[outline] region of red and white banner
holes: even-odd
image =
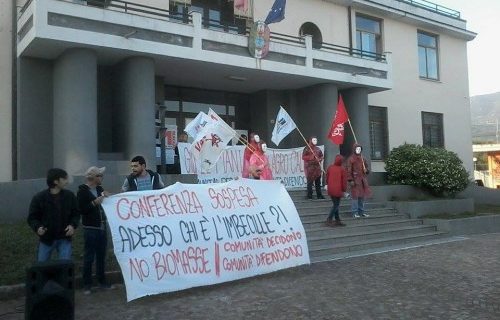
[[[120,266],[126,287],[128,301],[145,296],[235,280],[310,263],[306,235],[296,209],[287,191],[280,182],[241,179],[222,184],[185,184],[177,183],[161,190],[120,193],[106,198],[102,204],[108,220],[114,246],[115,255]]]
[[[190,144],[186,143],[179,143],[179,156],[182,174],[198,174],[198,183],[202,184],[226,182],[242,176],[243,158],[245,146],[230,146],[225,148],[215,166],[211,168],[209,172],[202,173],[196,157],[190,151]],[[281,181],[284,186],[288,189],[299,188],[305,188],[307,184],[304,172],[304,166],[302,158],[303,147],[288,149],[271,149],[270,147],[266,153],[274,179]],[[319,147],[324,153],[324,145]]]

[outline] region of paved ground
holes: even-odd
[[[76,294],[76,319],[250,319],[475,319],[500,319],[500,233],[471,237],[467,240],[316,264],[287,270],[263,276],[210,287],[198,288],[176,293],[153,296],[126,303],[124,286],[112,291],[97,292],[85,297],[80,290]],[[2,314],[23,309],[24,298],[0,302],[0,319],[24,319],[23,313]]]

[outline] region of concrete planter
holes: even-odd
[[[474,200],[471,198],[466,198],[464,199],[443,199],[420,201],[388,201],[388,205],[391,206],[400,213],[407,214],[411,219],[419,218],[424,215],[441,213],[456,214],[467,212],[474,212]]]
[[[447,232],[452,236],[466,235],[477,234],[492,233],[496,233],[500,232],[500,215],[490,215],[486,216],[482,216],[466,218],[454,219],[447,220],[443,219],[423,219],[424,224],[435,225],[439,231]]]

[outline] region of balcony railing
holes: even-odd
[[[458,19],[460,19],[460,12],[449,8],[444,6],[439,5],[425,0],[397,0],[397,1],[410,4],[416,7],[422,8],[442,15],[447,16]]]
[[[57,0],[60,1],[76,3],[93,7],[100,7],[105,9],[154,18],[171,22],[186,24],[193,24],[192,14],[184,13],[172,12],[168,10],[121,0]],[[313,49],[323,51],[352,56],[359,58],[382,62],[386,62],[386,55],[357,49],[324,42],[313,42]],[[220,32],[238,34],[248,36],[250,31],[246,26],[240,25],[236,21],[230,21],[214,20],[202,18],[202,26],[207,29]],[[271,32],[270,39],[273,42],[302,47],[306,48],[305,38],[301,36],[294,36],[275,32]],[[28,0],[19,13],[20,17],[33,0]],[[416,2],[416,0],[397,0],[404,2]],[[425,0],[417,0],[425,2]]]

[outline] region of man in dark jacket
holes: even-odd
[[[105,167],[100,168],[93,166],[88,169],[85,174],[86,183],[79,186],[77,194],[78,207],[82,218],[82,224],[84,232],[84,251],[83,272],[84,294],[90,294],[92,283],[92,265],[96,258],[96,275],[101,288],[109,289],[113,287],[106,282],[105,273],[105,260],[107,245],[106,217],[103,209],[101,205],[105,197],[110,194],[102,188],[102,183]]]
[[[148,169],[146,169],[146,162],[143,156],[135,156],[131,161],[131,165],[132,174],[127,177],[124,182],[122,186],[122,191],[134,191],[153,190],[162,189],[164,185],[159,174]]]
[[[37,260],[41,262],[49,260],[53,251],[57,250],[59,259],[71,259],[72,250],[71,239],[78,225],[79,217],[76,198],[72,192],[64,189],[68,182],[68,175],[66,171],[56,168],[48,170],[47,177],[47,181],[48,189],[37,193],[31,200],[27,221],[29,225],[38,236],[40,241],[38,249]]]

